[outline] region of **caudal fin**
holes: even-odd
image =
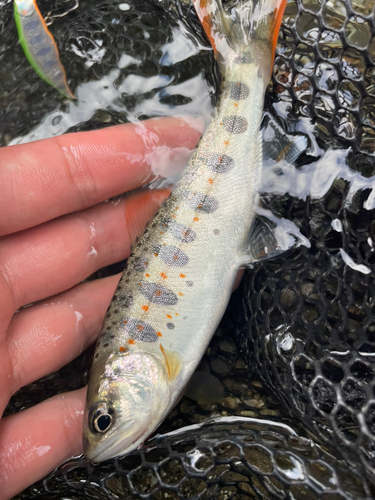
[[[246,57],[254,46],[258,47],[256,51],[262,53],[263,57],[269,55],[270,63],[272,64],[283,14],[287,0],[234,0],[228,3],[227,7],[223,6],[222,0],[193,0],[197,14],[214,50],[218,62],[225,65],[225,61],[232,56]]]

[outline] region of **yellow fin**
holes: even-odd
[[[168,374],[168,379],[170,380],[174,380],[178,375],[181,369],[181,363],[177,354],[177,353],[168,350],[163,348],[162,344],[160,344],[160,349],[164,357]]]

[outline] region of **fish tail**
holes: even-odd
[[[272,65],[277,43],[278,34],[287,0],[234,0],[228,8],[223,6],[222,0],[193,0],[195,9],[203,27],[211,43],[220,67],[235,56],[250,60],[257,58],[261,61],[269,53],[268,59]]]
[[[20,43],[27,59],[34,70],[44,81],[59,91],[63,95],[70,98],[75,98],[68,85],[66,78],[65,70],[60,60],[59,53],[56,43],[41,14],[35,0],[31,0],[26,2],[14,1],[14,14]]]

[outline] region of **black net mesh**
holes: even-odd
[[[94,466],[79,458],[64,464],[47,478],[20,494],[17,498],[115,499],[122,498],[165,499],[186,498],[322,499],[327,500],[375,498],[375,319],[374,285],[375,241],[374,200],[375,180],[375,33],[373,0],[288,0],[278,45],[273,78],[266,99],[267,114],[289,132],[303,132],[310,138],[310,148],[300,157],[292,171],[279,170],[276,188],[266,181],[261,206],[294,223],[312,246],[293,249],[276,259],[259,263],[246,273],[240,289],[236,293],[199,369],[214,374],[226,391],[223,400],[216,405],[198,404],[184,397],[159,429],[160,435],[139,452]],[[88,117],[66,128],[73,130],[86,130],[158,114],[175,114],[194,105],[197,99],[185,86],[172,93],[171,88],[203,75],[207,99],[211,93],[213,104],[219,87],[216,66],[191,5],[184,1],[127,1],[128,10],[118,10],[118,1],[79,2],[39,0],[41,10],[49,18],[68,73],[74,85],[108,78],[108,83],[119,91],[111,105],[99,103]],[[0,145],[4,145],[30,133],[51,112],[50,135],[59,129],[67,104],[34,75],[16,44],[11,2],[0,2]],[[66,368],[16,393],[7,409],[8,414],[27,407],[55,393],[82,386],[87,379],[88,352]],[[177,44],[181,33],[199,49],[166,65],[162,46],[168,42]],[[127,77],[164,78],[164,84],[133,93],[121,90]],[[319,175],[333,165],[339,165],[330,178],[323,183]],[[124,53],[135,61],[115,72]],[[157,111],[151,112],[150,102],[156,103]],[[209,418],[215,418],[208,425],[200,424]]]

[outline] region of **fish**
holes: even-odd
[[[262,142],[260,129],[266,89],[270,79],[277,39],[286,0],[258,0],[232,1],[227,8],[218,0],[193,0],[196,12],[212,45],[222,78],[220,99],[212,119],[178,182],[133,249],[105,317],[96,347],[90,372],[83,427],[83,451],[89,461],[99,462],[130,452],[143,443],[165,418],[176,403],[202,357],[226,309],[239,268],[253,262],[270,247],[264,225],[255,224],[262,167]]]
[[[44,20],[37,5],[35,0],[14,0],[14,15],[20,43],[27,59],[34,70],[45,82],[60,92],[63,96],[71,99],[75,98],[67,82],[65,70],[60,60],[59,52],[55,41]]]

